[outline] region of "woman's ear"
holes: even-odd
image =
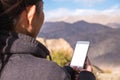
[[[18,23],[15,25],[14,30],[15,31],[21,33],[30,35],[32,33],[33,27],[32,26],[33,20],[35,16],[36,10],[36,6],[34,5],[30,6],[28,6],[21,14],[19,18]]]
[[[36,6],[34,5],[27,7],[27,18],[30,26],[31,24],[32,26],[32,21],[35,15],[36,11]]]

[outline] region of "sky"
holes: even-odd
[[[73,15],[71,16],[81,15],[100,14],[112,14],[110,15],[115,14],[119,14],[120,12],[120,0],[44,0],[44,10],[45,14],[48,19],[54,17],[70,16]]]

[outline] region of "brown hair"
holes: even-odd
[[[38,2],[43,0],[0,0],[0,30],[9,30],[7,31],[11,30],[14,25],[15,23],[16,25],[17,20],[16,20],[22,12],[22,11],[26,9],[26,7],[31,5],[35,4],[37,8],[39,7],[38,3],[40,3]]]

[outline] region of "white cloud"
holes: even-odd
[[[64,8],[59,8],[59,9],[48,11],[45,13],[47,19],[51,18],[55,18],[60,17],[73,15],[72,11],[69,10]]]
[[[115,4],[117,5],[112,6],[111,9],[120,9],[120,4]]]
[[[102,2],[106,0],[75,0],[73,1],[82,2]]]
[[[54,10],[45,12],[46,18],[46,20],[53,18],[57,18],[69,16],[83,16],[96,15],[109,15],[107,16],[116,15],[120,15],[119,12],[120,14],[120,9],[118,8],[114,8],[103,10],[87,9],[77,9],[73,11],[74,10],[70,10],[65,8],[61,8]]]
[[[94,4],[99,4],[104,2],[106,0],[74,0],[77,2],[82,2],[87,6],[91,6],[89,7],[96,5]]]

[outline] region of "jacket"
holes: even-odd
[[[33,38],[29,36],[23,34],[11,32],[4,31],[0,31],[0,80],[71,80],[71,78],[69,74],[62,68],[55,63],[51,61],[49,61],[45,59],[49,54],[49,52],[44,45],[37,41]]]

